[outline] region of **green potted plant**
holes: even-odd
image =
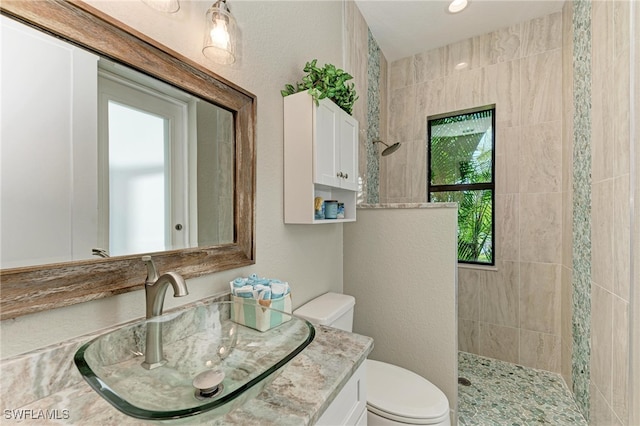
[[[301,82],[296,82],[295,85],[289,84],[285,84],[285,89],[280,91],[283,97],[306,90],[313,98],[317,104],[320,99],[328,98],[351,116],[354,103],[358,99],[354,83],[345,83],[353,78],[351,75],[331,64],[327,64],[321,68],[317,66],[317,58],[309,62],[307,62],[303,70],[307,73],[303,78]]]

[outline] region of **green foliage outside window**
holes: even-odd
[[[494,195],[494,129],[493,109],[480,111],[456,113],[447,117],[430,118],[428,123],[429,133],[429,173],[428,188],[429,200],[433,202],[456,202],[458,206],[458,258],[460,262],[494,264],[494,217],[493,213]]]

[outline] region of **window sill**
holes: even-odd
[[[474,264],[462,263],[458,262],[458,268],[469,269],[477,270],[492,271],[496,272],[498,271],[498,267],[494,265],[482,265]]]

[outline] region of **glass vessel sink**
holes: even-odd
[[[75,354],[74,361],[82,375],[94,390],[123,413],[141,419],[175,419],[215,410],[221,413],[229,411],[233,401],[243,394],[257,394],[255,390],[277,376],[276,372],[314,340],[314,327],[306,321],[282,312],[259,308],[283,316],[284,323],[262,332],[231,321],[232,302],[216,302],[129,324],[86,343]],[[150,369],[143,367],[146,337],[147,333],[160,333],[164,361],[159,367]],[[221,385],[214,390],[199,390],[194,384],[202,388],[198,381],[211,376],[223,379]]]

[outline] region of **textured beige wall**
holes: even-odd
[[[387,190],[382,199],[387,202],[416,202],[426,200],[426,116],[496,103],[496,270],[459,268],[459,346],[461,350],[552,371],[560,371],[560,321],[562,237],[562,54],[562,13],[557,13],[390,63],[389,90],[389,140],[402,142],[407,148],[387,158],[382,165]],[[453,67],[462,60],[470,66],[457,72]]]
[[[631,253],[630,248],[630,125],[630,3],[625,1],[599,1],[592,1],[592,88],[592,129],[592,179],[591,220],[592,224],[591,349],[590,423],[595,425],[628,424],[629,366],[629,318]]]
[[[359,209],[357,222],[344,224],[344,292],[356,298],[354,332],[373,337],[375,346],[370,358],[394,364],[415,372],[428,379],[445,393],[453,410],[457,406],[456,278],[456,249],[457,209],[453,207],[422,208]]]
[[[283,224],[283,103],[280,91],[284,84],[301,79],[305,62],[317,57],[320,63],[331,62],[342,68],[342,49],[343,7],[341,2],[311,1],[289,2],[239,1],[229,3],[241,31],[240,58],[233,66],[218,66],[201,55],[206,10],[212,2],[182,1],[180,12],[170,15],[155,12],[139,1],[106,1],[90,0],[92,4],[118,19],[257,95],[257,233],[256,264],[250,267],[211,275],[188,281],[190,296],[178,299],[168,296],[164,305],[168,308],[201,299],[228,289],[228,281],[239,275],[257,274],[289,281],[293,290],[294,306],[299,305],[327,291],[342,291],[342,225],[298,226]],[[5,321],[0,324],[2,358],[65,340],[144,316],[144,291],[134,292]],[[140,276],[140,290],[145,279]]]

